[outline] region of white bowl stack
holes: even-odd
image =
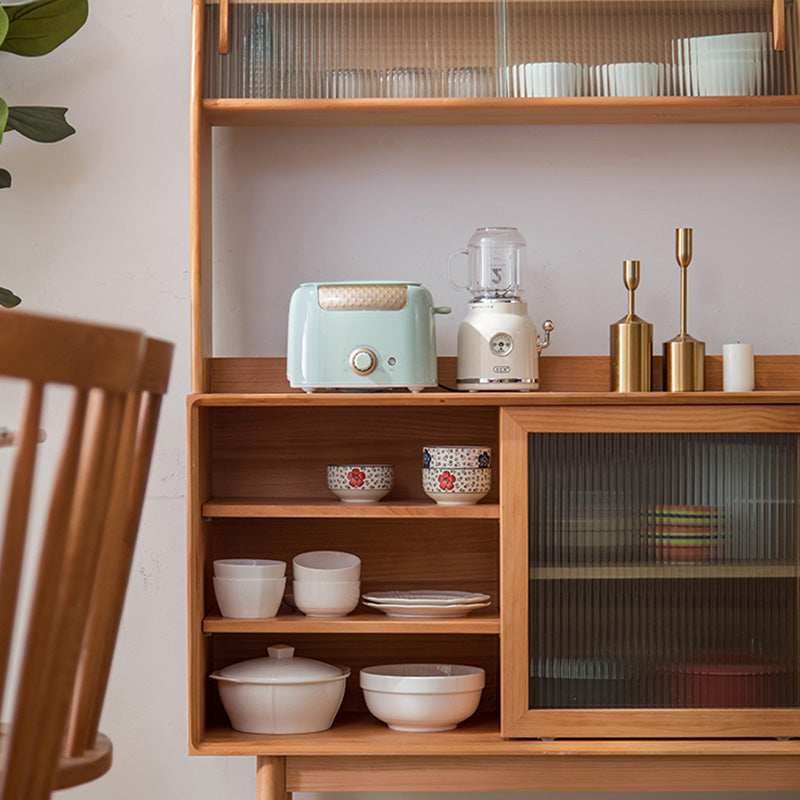
[[[286,562],[277,560],[259,559],[232,558],[214,560],[213,565],[214,572],[213,584],[218,606],[223,617],[246,619],[272,618],[276,616],[282,600],[286,583]]]
[[[682,54],[685,72],[688,63],[689,71],[689,94],[703,96],[745,96],[762,94],[764,86],[764,66],[767,62],[769,36],[768,32],[747,32],[693,37],[678,41],[678,52]]]
[[[360,578],[361,560],[357,555],[339,551],[312,551],[296,555],[293,560],[293,599],[295,607],[307,616],[318,617],[344,617],[357,607],[360,596]]]

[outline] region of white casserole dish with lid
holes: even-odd
[[[330,665],[313,659],[294,657],[294,648],[283,643],[268,647],[268,656],[251,659],[233,664],[212,673],[210,677],[217,681],[221,700],[235,730],[252,733],[277,734],[310,733],[326,730],[331,726],[343,699],[350,668]]]

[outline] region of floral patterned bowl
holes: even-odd
[[[422,481],[423,489],[428,496],[438,503],[444,505],[467,505],[476,503],[488,494],[491,487],[491,470],[483,468],[431,468],[422,470]]]
[[[423,451],[423,469],[439,469],[443,468],[454,469],[472,468],[477,469],[489,469],[491,465],[491,448],[482,446],[424,446]]]
[[[343,503],[358,504],[376,503],[392,489],[394,480],[394,469],[392,465],[358,464],[360,465],[327,465],[327,481],[328,487]]]

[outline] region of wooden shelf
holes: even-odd
[[[427,634],[498,635],[500,631],[499,611],[496,607],[490,606],[471,613],[465,617],[446,619],[417,619],[389,617],[379,611],[361,608],[346,617],[330,618],[315,618],[296,613],[281,614],[271,619],[243,620],[224,618],[217,614],[207,615],[203,622],[202,633],[246,633],[329,634],[345,633],[352,634]]]
[[[689,578],[693,579],[746,578],[796,578],[800,576],[800,566],[795,564],[752,565],[676,564],[650,565],[633,565],[554,567],[535,567],[530,569],[530,579],[535,580],[570,580],[615,579],[631,580],[636,579],[676,579]]]
[[[315,518],[384,519],[407,518],[432,519],[499,519],[499,505],[490,503],[455,506],[439,505],[429,500],[390,502],[367,505],[352,505],[326,499],[311,499],[307,500],[267,498],[214,498],[202,505],[202,516],[206,518]]]
[[[795,123],[800,121],[800,96],[754,96],[750,97],[653,97],[633,98],[611,97],[549,98],[500,98],[326,99],[203,99],[203,118],[212,126],[363,126],[410,125],[607,124],[678,123]]]
[[[615,756],[636,753],[635,758],[651,755],[671,756],[690,755],[771,755],[800,756],[800,741],[727,739],[575,740],[545,741],[533,739],[524,740],[504,739],[500,736],[498,719],[492,715],[477,715],[462,723],[454,731],[431,733],[410,733],[394,731],[370,715],[339,713],[332,728],[325,732],[297,735],[265,735],[241,733],[226,727],[209,728],[205,731],[201,741],[194,743],[193,753],[235,755],[279,753],[283,755],[420,755],[475,756],[479,755],[542,756],[550,755]]]
[[[709,391],[701,392],[651,392],[647,393],[571,392],[542,391],[525,393],[499,392],[451,392],[433,391],[414,394],[405,392],[353,393],[322,392],[313,394],[297,393],[205,393],[188,395],[189,405],[203,407],[261,407],[282,406],[305,407],[351,407],[431,406],[435,407],[472,406],[573,406],[586,405],[597,406],[616,405],[620,406],[681,405],[731,405],[797,404],[800,393],[793,391],[763,391],[742,393]]]

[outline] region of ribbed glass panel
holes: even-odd
[[[785,3],[786,50],[773,50],[773,0],[485,0],[481,2],[398,0],[271,3],[231,0],[229,8],[229,53],[219,54],[219,4],[210,2],[206,7],[205,96],[220,98],[325,98],[466,97],[767,95],[798,94],[797,9],[795,1]]]
[[[793,707],[798,706],[798,541],[800,534],[800,437],[794,434],[586,434],[529,434],[530,674],[530,708],[650,707],[654,708]]]

